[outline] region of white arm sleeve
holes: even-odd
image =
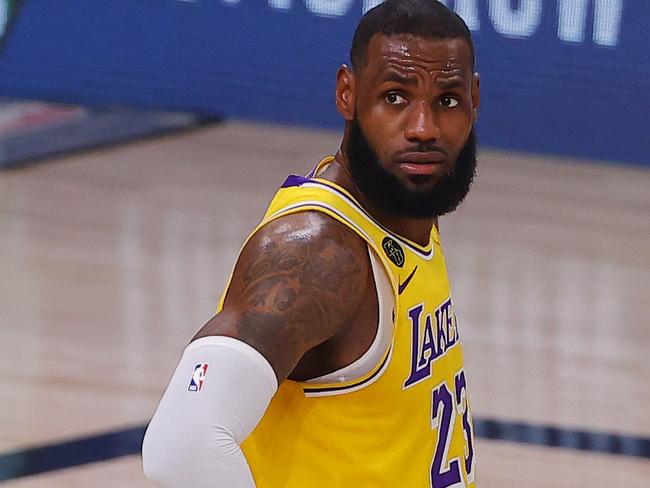
[[[142,451],[145,475],[166,488],[254,488],[255,484],[246,460],[239,446],[260,421],[277,388],[277,379],[271,366],[261,354],[246,343],[225,336],[211,336],[198,339],[187,346],[145,434]]]

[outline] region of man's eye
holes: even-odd
[[[385,97],[386,101],[390,104],[394,105],[398,105],[406,103],[406,99],[402,96],[394,92],[389,92]]]
[[[446,97],[442,97],[440,101],[441,105],[442,105],[447,108],[453,108],[459,105],[459,103],[458,99],[448,96],[444,96]]]

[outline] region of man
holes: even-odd
[[[216,316],[202,328],[186,349],[148,429],[143,446],[144,468],[148,476],[169,488],[236,487],[278,488],[335,487],[427,487],[474,486],[473,432],[463,368],[462,350],[437,228],[437,217],[455,209],[470,189],[476,163],[473,127],[479,102],[479,77],[474,72],[474,52],[469,30],[458,16],[435,0],[389,0],[365,14],[354,35],[351,53],[352,68],[342,66],[337,73],[336,106],[345,120],[345,134],[337,156],[325,158],[308,177],[290,176],[272,201],[264,219],[244,244]]]

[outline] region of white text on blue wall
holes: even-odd
[[[564,42],[577,43],[587,42],[587,33],[591,33],[591,41],[597,45],[606,46],[616,46],[619,42],[624,0],[520,0],[515,8],[510,0],[439,0],[456,11],[466,22],[471,30],[477,31],[482,28],[480,9],[485,8],[491,25],[497,33],[509,38],[525,39],[533,36],[542,23],[550,19],[557,20],[557,37]],[[308,11],[318,16],[332,18],[340,17],[348,13],[355,3],[355,0],[268,0],[269,7],[278,10],[289,10],[294,6],[294,2],[303,1]],[[380,3],[384,0],[362,0],[363,13]],[[248,0],[220,0],[225,4],[235,5]]]

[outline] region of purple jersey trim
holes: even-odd
[[[311,181],[309,177],[305,177],[296,175],[289,175],[282,185],[281,188],[286,188],[300,186],[306,182]]]

